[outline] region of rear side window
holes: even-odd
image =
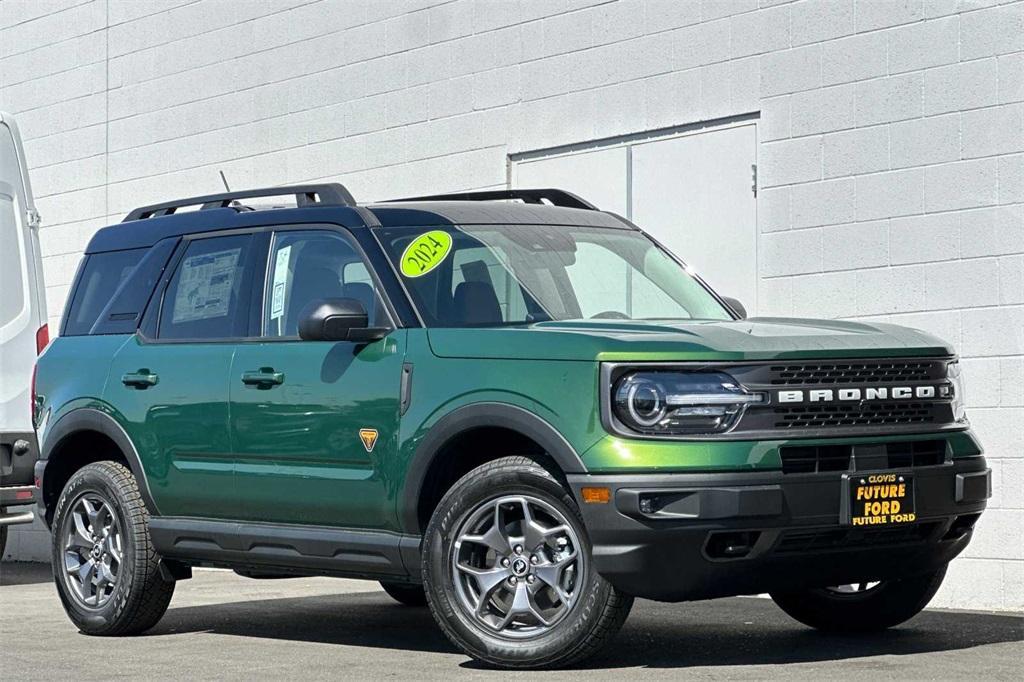
[[[166,289],[161,306],[158,337],[162,339],[217,339],[247,337],[252,274],[250,251],[252,247],[252,234],[192,240],[188,245]]]
[[[115,334],[130,334],[135,332],[138,322],[155,287],[159,281],[169,258],[177,243],[178,238],[168,238],[159,242],[149,249],[130,275],[125,278],[90,330],[90,335]]]
[[[90,254],[86,258],[73,297],[62,334],[66,336],[72,336],[88,334],[104,309],[123,282],[129,278],[148,249],[147,248]]]

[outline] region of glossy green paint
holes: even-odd
[[[924,332],[894,325],[838,321],[761,318],[749,320],[727,321],[657,322],[598,320],[541,323],[514,328],[452,329],[430,329],[430,345],[437,356],[488,359],[610,361],[718,361],[874,357],[938,356],[953,354],[952,346]]]
[[[161,514],[216,518],[233,518],[241,500],[233,484],[233,466],[228,417],[227,386],[235,345],[228,343],[146,343],[138,336],[131,336],[114,357],[103,398],[114,410],[114,415],[134,443],[148,480],[151,492]],[[146,369],[158,376],[157,384],[142,390],[124,385],[121,380],[124,374]],[[86,344],[96,337],[77,337],[70,342]]]
[[[37,437],[41,443],[45,441],[47,432],[64,416],[75,409],[90,408],[109,413],[114,411],[102,399],[112,359],[128,337],[124,336],[92,336],[87,344],[67,343],[63,338],[50,344],[38,362],[36,389],[40,405],[36,418]]]
[[[202,343],[146,343],[136,336],[99,336],[58,339],[40,362],[39,385],[53,418],[83,404],[105,410],[121,424],[136,446],[160,514],[401,530],[406,478],[423,440],[439,420],[463,406],[486,402],[514,405],[549,423],[580,457],[586,469],[595,473],[778,470],[778,448],[790,441],[665,441],[621,438],[607,434],[600,421],[599,370],[601,361],[684,361],[951,355],[950,346],[922,332],[880,324],[767,320],[681,324],[604,321],[542,323],[520,328],[435,329],[397,330],[379,342],[363,346],[291,340]],[[242,374],[263,368],[283,374],[282,383],[266,390],[243,385]],[[981,452],[970,431],[934,435],[948,440],[955,457]],[[144,368],[160,376],[157,384],[142,391],[122,385],[121,376]],[[413,365],[411,402],[405,415],[398,414],[402,363]],[[376,428],[380,434],[372,452],[366,452],[357,434],[360,428]],[[799,441],[839,443],[875,442],[922,437],[904,436]]]
[[[590,473],[611,473],[655,471],[704,471],[708,472],[781,469],[779,449],[787,445],[854,444],[866,442],[879,443],[928,440],[933,439],[946,441],[954,457],[974,456],[983,453],[980,446],[970,431],[956,431],[928,436],[914,435],[859,438],[707,442],[678,442],[659,440],[638,440],[606,436],[583,454],[582,458]]]
[[[285,340],[239,344],[234,355],[229,381],[231,437],[239,505],[233,512],[239,518],[271,522],[384,528],[393,526],[393,504],[388,504],[388,481],[381,475],[385,464],[394,460],[398,435],[400,385],[406,332],[400,329],[384,339],[365,346],[347,342],[338,343]],[[266,368],[284,374],[281,384],[263,388],[242,384],[242,373]],[[360,429],[377,429],[378,438],[369,452],[358,435]]]

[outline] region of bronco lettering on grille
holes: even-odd
[[[827,402],[840,402],[880,400],[929,399],[942,399],[951,397],[951,391],[949,385],[920,385],[915,387],[905,386],[830,389],[794,390],[782,390],[776,392],[778,403]]]

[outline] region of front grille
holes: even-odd
[[[775,421],[774,426],[778,429],[807,429],[849,426],[869,426],[919,424],[928,424],[936,421],[935,404],[908,402],[906,403],[869,403],[862,406],[857,404],[824,404],[793,406],[778,406],[774,408]]]
[[[902,441],[879,444],[796,446],[782,446],[779,451],[784,474],[859,471],[868,471],[890,469],[907,469],[917,467],[942,465],[946,458],[946,441],[942,439],[915,441]]]
[[[773,551],[780,554],[787,554],[836,549],[846,549],[926,542],[936,531],[940,522],[931,522],[886,528],[859,529],[845,528],[836,528],[788,531],[781,536]]]
[[[871,384],[900,382],[928,381],[934,378],[938,364],[934,361],[913,361],[868,361],[772,365],[769,370],[769,384],[774,385],[823,385],[867,383]]]

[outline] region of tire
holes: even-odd
[[[620,629],[634,601],[599,576],[592,568],[591,547],[579,510],[572,497],[546,468],[526,457],[506,457],[484,464],[465,475],[445,494],[433,514],[424,537],[422,571],[426,596],[433,616],[448,638],[471,657],[491,666],[508,669],[564,668],[593,654]],[[528,534],[522,530],[526,512],[536,521]],[[486,590],[482,571],[490,571]]]
[[[427,599],[422,585],[388,582],[381,581],[380,584],[386,593],[395,600],[401,604],[411,607],[423,607],[427,605]]]
[[[0,559],[2,559],[4,555],[7,540],[8,536],[8,526],[0,526]],[[0,515],[6,510],[0,509]]]
[[[56,505],[53,524],[52,563],[57,590],[68,616],[80,631],[90,635],[113,636],[138,634],[154,626],[166,612],[176,583],[163,579],[160,569],[160,559],[153,547],[148,528],[149,515],[141,498],[136,480],[126,467],[116,462],[100,461],[83,467],[69,479]],[[88,575],[84,582],[75,576]],[[70,571],[77,564],[82,571]],[[98,539],[88,548],[93,537]]]
[[[880,582],[869,588],[870,583],[860,585],[868,589],[841,593],[838,588],[817,588],[791,592],[771,593],[772,598],[784,612],[801,623],[823,631],[847,633],[880,631],[901,624],[919,613],[927,605],[942,583],[946,570],[945,566],[938,570],[927,574]]]

